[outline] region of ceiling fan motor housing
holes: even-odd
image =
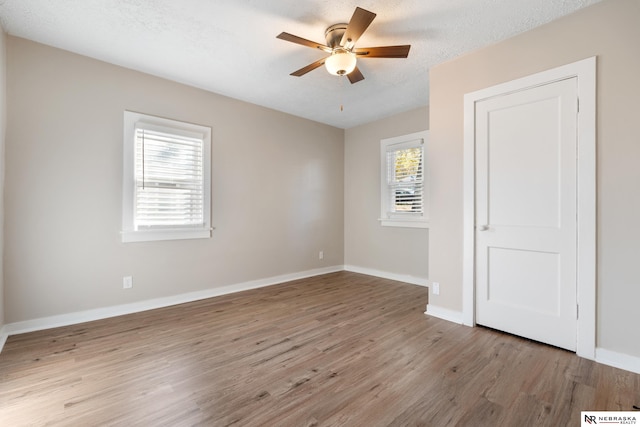
[[[326,44],[333,49],[341,47],[340,44],[340,43],[347,28],[348,24],[344,23],[338,23],[340,24],[335,24],[327,28],[325,32],[325,36]],[[347,46],[341,46],[346,48]]]

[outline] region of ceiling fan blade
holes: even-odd
[[[291,34],[290,33],[282,32],[277,37],[277,38],[294,43],[313,48],[316,48],[328,52],[333,51],[328,46],[308,40]]]
[[[357,41],[368,27],[376,16],[376,14],[356,6],[356,8],[353,15],[349,23],[340,43],[341,46],[346,47],[349,45],[353,47]]]
[[[364,76],[363,75],[357,66],[356,67],[352,72],[347,75],[348,78],[351,83],[352,84],[356,83],[362,80],[364,80]]]
[[[407,58],[411,45],[399,45],[397,46],[388,46],[365,48],[359,48],[353,49],[353,53],[354,53],[358,56],[381,58]]]
[[[290,74],[291,76],[295,76],[299,77],[323,65],[325,62],[327,58],[325,57],[306,66]]]

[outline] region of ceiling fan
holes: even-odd
[[[326,46],[285,32],[278,34],[277,38],[324,51],[330,55],[312,63],[290,74],[299,77],[319,67],[324,64],[329,73],[340,76],[346,75],[351,83],[357,83],[365,78],[357,66],[357,58],[407,58],[411,45],[388,46],[361,48],[355,48],[355,44],[377,15],[357,6],[348,24],[341,23],[332,25],[325,31]]]

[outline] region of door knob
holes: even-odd
[[[485,231],[489,230],[489,226],[487,225],[481,225],[479,228],[480,231]]]

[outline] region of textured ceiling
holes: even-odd
[[[228,96],[342,128],[347,128],[428,104],[428,74],[430,67],[465,53],[507,38],[599,1],[595,0],[362,0],[355,1],[305,0],[0,0],[0,22],[7,33],[176,81]],[[290,73],[322,57],[324,52],[276,39],[279,33],[284,31],[324,44],[324,31],[330,24],[348,22],[356,6],[375,12],[377,17],[358,42],[357,47],[404,44],[412,44],[408,59],[362,59],[357,63],[366,79],[351,86],[346,78],[329,75],[322,67],[300,77],[291,77]]]

